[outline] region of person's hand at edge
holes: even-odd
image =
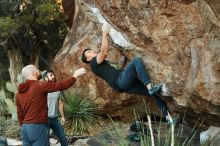
[[[61,117],[61,120],[60,118],[61,125],[64,125],[65,121],[65,117]]]
[[[107,35],[110,31],[111,27],[108,23],[104,23],[102,26],[102,30],[104,34],[105,32]]]
[[[76,78],[80,76],[81,76],[86,73],[86,70],[83,68],[79,68],[81,69],[78,69],[74,72],[73,77]]]

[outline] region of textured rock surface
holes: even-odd
[[[214,145],[212,146],[216,145],[216,146],[220,145],[220,128],[216,127],[210,126],[208,130],[205,131],[200,133],[200,144],[203,145]]]
[[[217,0],[168,0],[87,0],[79,0],[75,2],[75,11],[72,26],[67,36],[62,49],[57,55],[55,60],[54,67],[59,77],[64,78],[71,74],[72,70],[84,65],[88,70],[90,69],[80,62],[80,55],[83,49],[88,47],[99,50],[101,42],[101,24],[106,21],[111,24],[113,28],[110,32],[110,50],[108,59],[114,62],[118,61],[122,51],[130,58],[137,56],[142,58],[151,76],[152,81],[156,83],[164,82],[169,86],[172,96],[175,102],[169,97],[164,98],[173,112],[185,113],[187,108],[185,120],[193,124],[197,122],[199,118],[204,119],[204,124],[220,126],[220,10],[220,2]],[[129,95],[124,93],[120,94],[108,87],[106,83],[89,72],[86,76],[77,81],[74,87],[78,92],[92,98],[97,105],[100,113],[107,114],[124,119],[132,119],[133,107],[143,116],[144,112],[143,97],[146,101],[147,108],[150,107],[152,112],[159,113],[152,99],[141,96]]]

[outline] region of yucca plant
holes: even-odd
[[[67,134],[71,135],[82,134],[91,134],[95,132],[99,127],[100,129],[99,123],[100,125],[100,117],[95,114],[95,109],[93,105],[91,100],[88,98],[83,98],[78,95],[80,94],[74,93],[66,93],[63,102],[64,100],[64,109],[66,120],[65,125],[64,123],[64,128],[67,133]]]

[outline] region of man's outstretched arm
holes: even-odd
[[[47,82],[41,83],[40,88],[42,89],[40,90],[47,93],[49,92],[62,91],[68,89],[72,84],[73,86],[73,84],[79,76],[81,76],[86,73],[86,70],[83,68],[79,68],[81,69],[77,69],[74,73],[72,77],[64,80],[63,81],[55,82]]]
[[[109,30],[110,32],[110,28],[109,24],[103,24],[102,29],[103,33],[102,34],[102,40],[101,49],[97,56],[97,63],[100,64],[104,61],[107,56],[109,48],[108,36]]]

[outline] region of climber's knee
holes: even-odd
[[[140,63],[141,62],[141,58],[140,57],[137,57],[133,58],[131,62],[136,63]]]

